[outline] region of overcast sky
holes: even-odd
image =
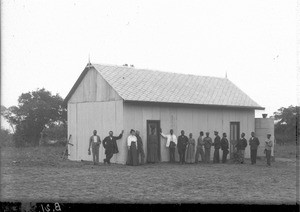
[[[224,77],[227,71],[228,78],[250,96],[255,101],[267,109],[256,114],[258,117],[263,111],[270,115],[282,106],[296,105],[297,95],[297,41],[296,37],[297,23],[297,0],[222,0],[156,1],[152,0],[142,1],[98,1],[65,1],[41,1],[3,0],[1,4],[1,31],[2,47],[1,51],[2,67],[2,104],[7,107],[17,104],[17,100],[21,93],[44,87],[54,93],[59,93],[64,99],[67,94],[87,64],[89,53],[92,63],[100,63],[120,65],[126,64],[133,64],[137,67],[172,72],[211,76]]]

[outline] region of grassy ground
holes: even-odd
[[[86,202],[109,202],[170,203],[194,202],[227,203],[257,203],[296,204],[296,163],[291,161],[287,162],[274,162],[271,167],[266,167],[265,160],[258,161],[257,165],[250,165],[248,160],[243,164],[212,164],[184,165],[163,163],[133,167],[115,164],[94,166],[88,162],[80,162],[62,161],[60,157],[63,149],[58,147],[26,148],[15,149],[7,147],[1,149],[1,201],[33,201]]]

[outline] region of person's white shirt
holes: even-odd
[[[137,139],[135,135],[129,135],[127,139],[127,146],[130,147],[132,142],[135,142],[137,146]]]
[[[93,138],[93,142],[96,143],[97,141],[97,136],[94,135]]]
[[[177,138],[174,134],[170,135],[172,134],[166,135],[161,132],[161,136],[167,139],[166,146],[167,147],[169,147],[171,141],[173,141],[177,146]]]

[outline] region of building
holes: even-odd
[[[69,160],[92,160],[92,156],[88,154],[89,138],[92,134],[92,130],[96,129],[102,140],[111,129],[116,136],[124,129],[124,137],[118,141],[119,153],[113,156],[112,162],[124,164],[127,158],[126,140],[130,129],[140,130],[144,145],[145,154],[147,154],[147,136],[151,128],[155,128],[160,141],[159,156],[161,161],[169,161],[169,152],[165,146],[166,140],[159,135],[160,127],[166,135],[172,128],[175,135],[179,136],[181,129],[185,130],[186,134],[193,133],[194,138],[198,137],[200,131],[210,132],[210,136],[214,138],[213,131],[218,131],[221,137],[223,132],[227,132],[229,143],[234,144],[242,131],[246,133],[246,138],[250,139],[250,133],[256,129],[255,122],[255,111],[264,109],[230,81],[226,78],[209,77],[147,70],[124,66],[119,66],[92,64],[88,64],[65,99],[65,102],[68,106],[68,134],[72,136],[70,142],[74,145],[69,147]],[[100,162],[105,158],[103,145],[100,146]],[[263,155],[263,148],[259,150],[258,155]],[[249,157],[249,146],[246,151],[246,156]],[[262,148],[265,142],[260,142]],[[175,159],[178,160],[177,150]]]

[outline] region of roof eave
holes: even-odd
[[[148,104],[146,105],[152,104],[156,104],[173,105],[184,105],[193,106],[208,107],[221,108],[219,107],[226,108],[233,108],[244,109],[259,110],[263,110],[266,108],[259,106],[243,106],[225,105],[221,105],[203,104],[193,104],[189,103],[171,102],[162,102],[146,101],[128,100],[124,100],[125,103],[131,103]]]
[[[95,68],[91,65],[87,65],[80,75],[79,77],[67,95],[64,100],[63,103],[64,106],[67,106],[68,102],[69,101],[71,97],[74,93],[81,82],[87,73],[90,69]]]

